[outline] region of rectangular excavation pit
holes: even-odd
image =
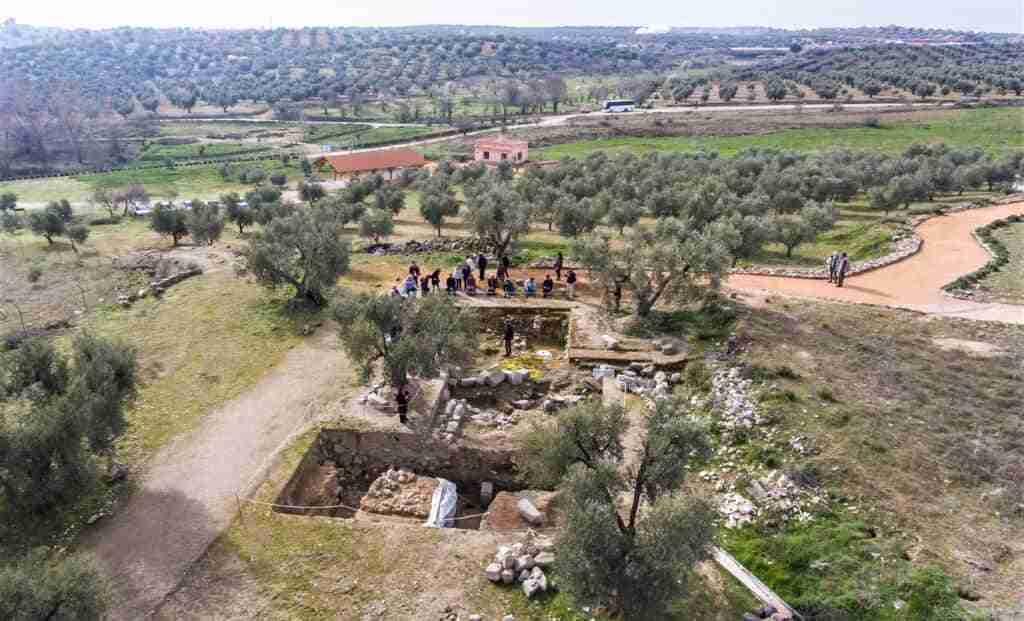
[[[456,483],[459,496],[456,518],[484,513],[480,490],[484,482],[492,483],[495,498],[501,492],[517,492],[525,489],[514,462],[515,452],[483,447],[455,446],[412,433],[366,432],[324,429],[320,433],[275,501],[275,512],[304,515],[352,518],[374,480],[391,469],[405,468],[417,475],[415,484],[427,486],[432,477],[440,477]],[[480,527],[481,517],[455,521],[456,528],[475,529]],[[373,514],[423,521],[425,517],[382,511]],[[429,491],[419,495],[429,511]],[[502,524],[508,524],[508,516],[503,516]]]

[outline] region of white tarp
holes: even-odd
[[[438,484],[433,493],[430,514],[424,526],[440,528],[453,528],[458,498],[456,485],[452,482],[439,477]]]

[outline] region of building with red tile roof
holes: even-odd
[[[316,160],[315,164],[320,170],[327,169],[334,174],[335,178],[389,172],[389,178],[393,176],[394,172],[402,169],[423,167],[427,162],[423,155],[413,149],[403,148],[395,148],[325,156]]]

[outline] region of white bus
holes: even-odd
[[[626,99],[621,99],[617,100],[608,100],[604,102],[603,111],[612,113],[631,112],[636,108],[636,104],[634,100]]]

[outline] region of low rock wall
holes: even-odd
[[[314,446],[318,463],[333,462],[338,470],[338,478],[343,481],[365,480],[368,484],[391,467],[405,467],[417,474],[442,477],[454,481],[489,481],[502,489],[522,489],[516,464],[514,452],[487,448],[450,445],[433,438],[409,433],[363,432],[324,429]]]

